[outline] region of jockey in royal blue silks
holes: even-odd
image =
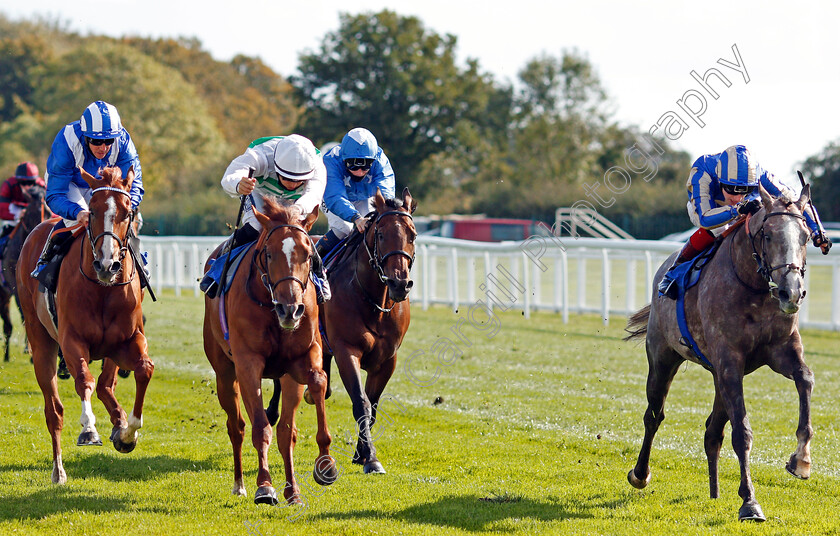
[[[77,223],[86,224],[89,218],[88,203],[92,190],[82,178],[79,168],[83,168],[94,177],[99,177],[101,168],[117,166],[121,169],[123,177],[127,176],[129,169],[133,167],[135,176],[130,190],[131,208],[136,211],[143,197],[142,173],[138,154],[129,134],[123,127],[116,107],[104,101],[95,101],[87,107],[79,120],[68,124],[59,131],[52,145],[45,176],[47,187],[45,200],[49,208],[63,219],[54,228],[32,273],[47,288],[53,289],[60,257],[51,263],[55,253],[60,253],[70,233],[57,231]]]
[[[679,264],[692,259],[705,249],[736,220],[742,215],[754,213],[762,206],[758,187],[760,183],[768,193],[776,197],[782,195],[795,200],[793,192],[758,164],[743,145],[735,145],[718,154],[700,156],[694,163],[687,181],[688,198],[687,208],[691,223],[700,228],[691,236],[679,254],[674,264],[657,287],[662,295],[675,299],[678,292],[670,271]],[[812,231],[813,242],[825,255],[831,249],[831,242],[825,234],[818,217],[808,205],[804,214],[807,224]]]
[[[289,201],[298,218],[304,218],[321,203],[326,183],[326,172],[319,152],[308,138],[297,134],[286,136],[272,136],[259,138],[250,143],[245,152],[230,163],[221,180],[222,188],[231,196],[247,196],[245,201],[250,207],[244,211],[243,224],[230,239],[229,251],[255,240],[259,237],[261,226],[250,206],[262,211],[264,194]],[[330,291],[321,260],[316,251],[313,256],[311,270],[319,304],[330,299]],[[220,285],[213,277],[216,273],[210,270],[199,286],[212,298],[218,294]]]
[[[366,215],[373,211],[373,200],[378,189],[385,198],[395,198],[395,177],[391,164],[372,133],[364,128],[354,128],[345,135],[340,145],[334,147],[325,154],[323,159],[327,174],[327,182],[322,207],[327,215],[329,230],[319,241],[316,247],[323,258],[338,242],[347,237],[354,227],[360,232],[364,230],[367,220]]]

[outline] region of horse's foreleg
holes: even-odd
[[[370,429],[372,416],[371,405],[362,384],[359,359],[353,352],[339,351],[336,356],[338,367],[344,385],[352,402],[353,414],[358,431],[358,438],[357,447],[352,459],[353,463],[363,465],[365,473],[373,472],[381,474],[384,470],[376,457],[376,452],[371,437]]]
[[[285,483],[283,493],[286,502],[290,504],[302,504],[303,502],[300,496],[300,490],[295,478],[294,469],[293,453],[297,440],[297,431],[295,423],[295,414],[302,398],[304,386],[297,383],[288,373],[281,378],[282,405],[277,430],[277,443],[284,463]]]
[[[95,426],[96,418],[91,406],[91,396],[94,390],[95,382],[88,365],[89,357],[88,349],[80,342],[65,338],[61,343],[66,352],[68,369],[75,380],[75,389],[81,400],[81,410],[80,423],[82,430],[77,440],[77,446],[101,446],[102,442]]]
[[[706,430],[704,438],[704,445],[708,463],[709,480],[710,490],[710,498],[714,499],[719,497],[718,470],[718,464],[720,452],[724,436],[724,430],[725,426],[728,421],[728,416],[716,384],[714,404],[712,411],[706,422]]]
[[[277,504],[276,492],[272,485],[268,461],[268,453],[272,438],[272,431],[267,419],[263,405],[260,372],[264,366],[264,359],[260,356],[243,352],[241,356],[234,350],[238,363],[249,363],[248,367],[237,367],[237,377],[239,382],[241,395],[252,425],[252,443],[258,454],[257,490],[254,499],[255,503]]]
[[[97,379],[96,388],[97,396],[105,407],[109,415],[111,424],[123,428],[126,424],[126,414],[116,399],[114,392],[116,384],[116,376],[117,366],[112,360],[107,358],[103,360],[102,371]]]
[[[5,288],[1,291],[3,295],[2,301],[4,302],[0,306],[0,317],[2,317],[3,325],[3,331],[5,340],[4,359],[5,362],[10,361],[10,340],[13,330],[13,326],[10,314],[9,306],[10,296]]]
[[[122,348],[113,366],[113,374],[117,373],[117,362],[123,365],[130,364],[124,368],[134,371],[135,385],[135,398],[132,413],[127,417],[125,428],[120,421],[114,424],[110,438],[116,450],[123,453],[131,452],[136,447],[138,431],[143,425],[142,412],[147,388],[154,371],[154,365],[148,355],[147,341],[143,333],[138,330],[129,345]]]
[[[315,462],[315,466],[313,470],[313,478],[318,484],[323,486],[333,484],[338,477],[335,459],[330,454],[329,448],[332,440],[328,427],[326,416],[325,402],[328,385],[328,378],[326,373],[319,367],[312,365],[321,357],[318,355],[310,359],[310,364],[308,368],[306,381],[308,387],[306,391],[310,396],[316,409],[317,425],[316,441],[319,447],[319,455]],[[316,347],[317,351],[320,355],[320,348]]]
[[[664,408],[665,400],[669,391],[671,383],[682,361],[681,357],[670,349],[663,349],[657,352],[651,349],[650,344],[646,344],[649,366],[646,390],[648,405],[644,415],[645,434],[636,465],[628,474],[628,481],[633,487],[641,489],[647,486],[651,479],[649,464],[651,450],[654,437],[665,417]]]
[[[810,444],[813,434],[810,417],[810,402],[814,381],[814,376],[812,372],[803,362],[800,368],[794,372],[793,377],[799,396],[799,419],[796,434],[798,441],[797,448],[786,465],[786,469],[795,476],[802,479],[809,479],[811,467]]]
[[[755,493],[750,474],[749,459],[753,436],[746,410],[743,394],[743,369],[731,365],[718,370],[718,386],[732,426],[732,442],[733,448],[739,460],[741,479],[739,489],[739,495],[742,499],[743,503],[739,511],[739,520],[765,521],[765,517],[761,508],[755,498]]]

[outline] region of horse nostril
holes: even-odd
[[[293,318],[296,320],[301,318],[303,315],[305,311],[305,305],[301,303],[296,306],[293,314]]]
[[[785,301],[789,301],[790,299],[790,295],[788,291],[781,289],[778,292],[778,293],[780,300]]]
[[[121,269],[121,263],[118,261],[114,261],[111,265],[109,269],[112,274],[117,274]]]
[[[409,280],[406,285],[406,290],[410,290],[413,286],[413,280]]]
[[[278,316],[282,317],[286,316],[286,309],[284,305],[279,303],[275,305],[275,309],[278,315]]]

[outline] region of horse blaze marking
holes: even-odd
[[[112,196],[106,200],[107,207],[108,207],[104,215],[104,232],[113,232],[116,212],[116,203]],[[103,237],[103,242],[102,246],[103,252],[103,256],[108,257],[112,257],[113,254],[112,249],[113,243],[109,240],[104,239],[108,237]]]
[[[295,241],[292,237],[288,237],[283,240],[282,245],[282,249],[287,259],[288,266],[292,267],[292,255],[295,245]]]

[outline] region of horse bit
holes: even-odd
[[[771,266],[765,262],[766,252],[766,236],[764,232],[764,224],[768,218],[776,216],[787,216],[807,221],[803,215],[786,212],[772,212],[765,215],[758,233],[754,235],[749,232],[749,227],[747,224],[747,230],[753,251],[752,255],[758,265],[757,271],[768,284],[771,290],[778,288],[778,284],[773,281],[772,275],[774,271],[787,267],[787,271],[782,275],[795,271],[799,272],[800,276],[804,277],[806,260],[801,267],[794,263],[782,264],[775,266]],[[760,236],[761,242],[761,254],[758,253],[755,246],[755,238]]]
[[[275,308],[280,305],[275,296],[275,290],[279,284],[285,281],[292,281],[298,283],[301,287],[303,293],[305,293],[309,279],[303,281],[295,276],[291,275],[280,278],[276,282],[272,282],[267,267],[267,261],[263,263],[263,257],[267,257],[267,253],[265,244],[273,233],[279,229],[284,228],[290,228],[302,232],[310,241],[310,246],[312,240],[307,231],[298,225],[290,224],[281,224],[272,228],[265,237],[259,241],[258,246],[259,251],[254,255],[252,265],[257,264],[260,271],[260,280],[268,291],[271,299],[271,305],[266,304],[253,296],[248,285],[246,287],[249,297],[255,302],[261,306]],[[311,253],[306,262],[311,264],[312,258]],[[259,244],[263,244],[261,248]]]

